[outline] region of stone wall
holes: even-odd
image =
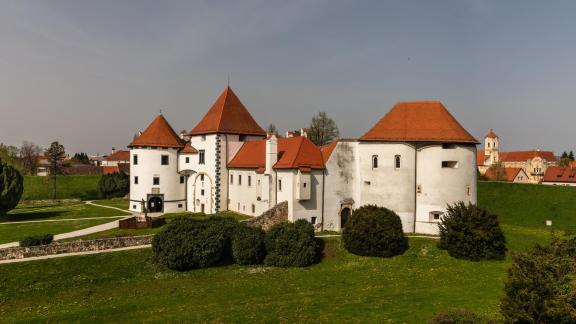
[[[288,203],[289,202],[285,201],[278,204],[261,215],[245,222],[251,226],[258,226],[265,230],[270,229],[273,225],[284,222],[288,222]]]
[[[16,247],[4,249],[0,249],[0,260],[18,259],[57,254],[80,252],[94,251],[151,244],[154,235],[149,235],[147,236],[123,237],[89,240],[83,240],[71,242],[57,243],[53,243],[48,245],[28,247]]]

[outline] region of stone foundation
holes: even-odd
[[[289,202],[285,201],[278,204],[261,215],[255,218],[251,219],[245,222],[250,226],[256,226],[260,227],[265,230],[269,229],[274,225],[288,221],[288,203]]]

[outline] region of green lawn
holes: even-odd
[[[435,239],[411,238],[409,250],[404,255],[389,259],[362,257],[349,254],[341,247],[340,238],[327,238],[322,263],[306,268],[277,268],[229,265],[180,273],[154,265],[149,249],[21,263],[0,265],[0,318],[7,322],[123,322],[127,321],[220,322],[337,322],[424,323],[439,311],[456,307],[464,308],[499,319],[498,309],[507,269],[511,261],[510,255],[503,261],[472,262],[456,260],[437,248]],[[553,230],[542,226],[541,220],[550,210],[545,207],[553,205],[558,216],[554,221],[557,229],[572,229],[570,206],[576,189],[485,183],[479,183],[479,204],[499,214],[511,253],[526,250],[534,244],[548,242]]]
[[[478,204],[488,209],[498,215],[502,224],[525,226],[526,227],[545,229],[545,220],[552,220],[554,229],[576,231],[576,188],[552,186],[519,184],[488,182],[478,182]]]
[[[125,199],[117,198],[113,199],[105,200],[98,200],[94,201],[94,203],[107,206],[114,207],[127,210],[129,209],[129,200]]]
[[[98,186],[98,182],[101,176],[57,176],[57,199],[63,199],[78,198],[83,200],[98,199],[98,194],[97,190]],[[24,176],[24,190],[22,200],[39,200],[52,199],[51,183],[49,177],[31,176]]]
[[[42,234],[57,234],[64,233],[101,224],[113,221],[113,218],[104,218],[106,217],[131,215],[129,213],[102,207],[87,205],[83,203],[66,203],[62,204],[50,203],[44,203],[46,204],[20,205],[6,216],[0,218],[0,244],[16,241],[28,236]],[[32,223],[15,223],[27,221],[35,221]],[[73,221],[65,221],[65,219],[76,219]],[[85,219],[87,218],[103,218],[101,219]]]

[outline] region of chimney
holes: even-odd
[[[305,128],[301,128],[300,131],[301,136],[308,138],[308,135]]]
[[[115,147],[112,147],[111,154],[114,154],[116,151]]]
[[[270,175],[272,174],[272,167],[276,164],[278,157],[277,142],[277,138],[275,134],[272,134],[266,141],[266,155],[265,174]]]

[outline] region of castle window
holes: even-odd
[[[200,180],[203,181],[204,181],[204,174],[201,174],[200,176]]]
[[[429,213],[429,221],[432,222],[439,222],[441,219],[442,214],[443,216],[443,212],[437,211],[433,211]]]
[[[313,225],[317,224],[316,223],[316,221],[317,217],[311,217],[311,219],[310,223]]]
[[[201,189],[201,196],[204,196],[205,194],[205,190],[203,189]]]
[[[199,150],[199,164],[205,164],[205,150]]]
[[[184,176],[180,176],[180,183],[183,184],[185,179],[185,177]]]
[[[248,187],[251,187],[251,176],[248,176]]]
[[[153,177],[153,185],[159,185],[160,183],[160,178],[158,177]]]
[[[372,158],[372,167],[373,169],[377,169],[378,167],[378,157],[377,155],[373,155]]]
[[[255,205],[253,204],[251,205],[252,213],[255,213]]]
[[[395,155],[395,159],[394,161],[395,165],[395,169],[400,169],[401,165],[401,156],[399,155]]]
[[[135,176],[134,179],[134,184],[138,184],[138,176]]]
[[[232,173],[230,176],[230,184],[233,185],[234,183],[233,178],[234,180],[234,177]]]
[[[185,159],[185,163],[189,163],[189,157],[186,157]]]
[[[441,163],[442,168],[458,168],[458,162],[456,161],[442,161],[442,165]]]
[[[169,163],[169,156],[167,155],[162,155],[161,158],[161,165],[168,165]]]
[[[136,155],[133,155],[133,165],[138,165],[138,155],[134,154]]]
[[[242,183],[242,176],[240,175],[238,175],[238,185],[241,185]]]
[[[282,191],[282,180],[280,179],[278,179],[278,191]]]
[[[488,148],[490,148],[490,142],[488,142],[487,145]]]

